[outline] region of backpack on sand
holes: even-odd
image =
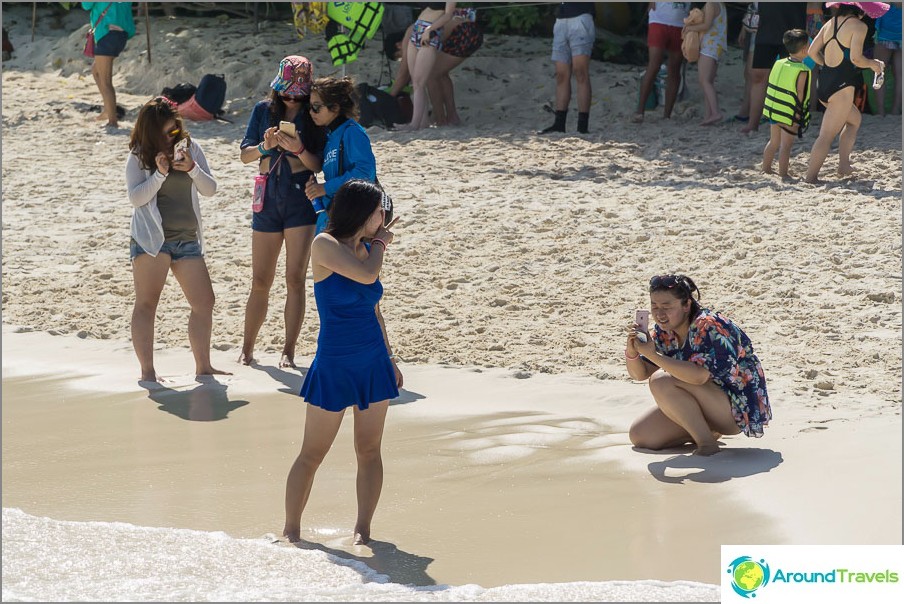
[[[226,82],[223,74],[206,74],[201,80],[194,94],[190,99],[178,105],[179,112],[185,118],[197,121],[206,121],[217,119],[229,121],[222,117],[226,90]]]

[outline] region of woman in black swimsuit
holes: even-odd
[[[818,84],[818,100],[826,107],[818,137],[812,148],[806,177],[806,182],[815,183],[833,141],[840,132],[838,173],[842,176],[850,176],[853,172],[850,162],[850,156],[861,121],[861,113],[854,104],[855,87],[862,82],[861,68],[868,68],[879,74],[884,70],[884,64],[880,61],[863,57],[863,48],[868,28],[862,20],[865,13],[862,6],[873,10],[884,12],[888,10],[888,5],[881,3],[856,3],[839,2],[826,4],[832,8],[833,16],[822,28],[810,46],[808,54],[821,67]]]

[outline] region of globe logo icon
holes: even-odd
[[[727,572],[732,577],[732,586],[735,592],[739,595],[746,598],[752,598],[756,597],[755,592],[766,585],[769,581],[770,577],[770,572],[769,565],[762,559],[757,562],[748,556],[741,556],[732,561],[728,567]]]

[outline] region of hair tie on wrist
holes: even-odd
[[[624,354],[625,358],[629,360],[633,360],[638,358],[640,356],[639,353],[638,353],[633,356],[629,356],[626,349],[625,348]]]
[[[384,252],[388,247],[387,243],[383,240],[379,238],[373,238],[371,243],[373,244],[378,243],[382,244],[384,248]]]

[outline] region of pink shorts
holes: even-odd
[[[682,43],[681,34],[682,28],[656,23],[650,23],[648,26],[648,36],[647,40],[649,48],[662,48],[669,52],[681,52],[681,47]]]

